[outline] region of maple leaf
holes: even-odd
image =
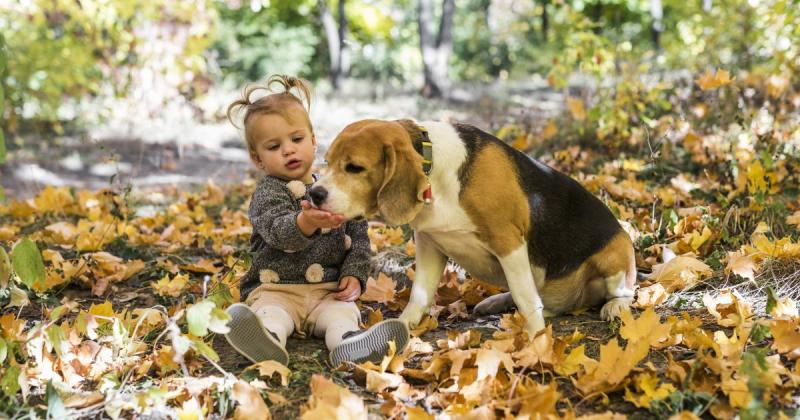
[[[672,292],[693,287],[704,277],[711,275],[713,271],[710,267],[701,261],[693,257],[685,256],[679,256],[664,263],[653,266],[653,271],[648,278],[662,284],[667,292]]]
[[[606,392],[616,389],[628,375],[631,370],[648,354],[649,347],[646,341],[630,342],[624,349],[619,346],[617,340],[611,340],[610,342],[600,347],[600,357],[596,364],[590,367],[584,375],[578,377],[575,382],[577,387],[585,394],[592,392]]]
[[[271,378],[276,373],[278,373],[281,379],[282,386],[287,386],[289,377],[292,372],[287,367],[274,360],[264,360],[249,367],[244,370],[257,369],[261,378],[262,377]]]
[[[729,71],[718,69],[715,75],[710,69],[698,78],[696,82],[702,90],[709,90],[730,84],[735,78],[731,79]]]
[[[634,380],[635,389],[639,393],[635,393],[626,386],[624,399],[632,403],[640,408],[650,408],[652,401],[662,400],[675,390],[674,385],[667,383],[663,383],[659,385],[659,381],[658,377],[650,373],[643,373],[636,376]]]
[[[232,391],[231,396],[238,404],[233,415],[235,420],[247,420],[251,419],[266,420],[271,419],[270,411],[263,400],[259,391],[251,385],[243,380],[239,380],[234,385]]]
[[[348,390],[337,385],[322,375],[316,374],[311,379],[310,383],[311,393],[307,405],[302,408],[302,413],[301,418],[305,420],[311,420],[333,418],[344,420],[367,419],[367,411],[362,399],[352,393]]]
[[[661,283],[656,283],[645,287],[639,287],[636,291],[636,297],[635,306],[639,308],[653,307],[662,303],[666,300],[669,294]]]
[[[152,282],[152,287],[159,295],[176,297],[180,296],[188,281],[189,277],[185,274],[181,274],[175,275],[171,280],[169,274],[166,274],[163,278],[156,282]]]
[[[507,372],[513,372],[514,367],[515,365],[510,354],[500,351],[492,349],[478,349],[476,357],[476,363],[478,370],[477,379],[480,380],[487,377],[495,377],[501,364],[504,366]]]
[[[647,308],[635,321],[630,311],[623,311],[620,315],[623,324],[620,330],[620,336],[633,343],[641,341],[646,343],[652,347],[659,348],[669,344],[671,325],[668,323],[660,324],[660,318],[652,308]]]
[[[703,295],[703,302],[707,309],[716,319],[718,324],[722,326],[729,327],[739,326],[743,323],[751,316],[752,312],[751,305],[744,300],[736,290],[727,289],[723,289],[717,296],[713,296],[707,293]]]
[[[742,251],[738,251],[734,252],[728,252],[728,262],[725,268],[725,271],[728,275],[732,273],[748,279],[751,281],[755,281],[755,272],[759,270],[759,265],[752,255],[747,255]]]
[[[584,121],[587,116],[584,105],[584,101],[579,98],[567,97],[566,99],[568,108],[572,117],[578,121]]]
[[[381,271],[378,276],[377,280],[371,277],[369,277],[366,283],[366,289],[360,297],[360,301],[371,301],[385,304],[394,301],[395,294],[396,282]]]
[[[772,348],[782,354],[786,354],[792,360],[800,358],[800,325],[797,320],[773,320],[770,326],[770,330],[774,338],[774,342],[772,344]]]

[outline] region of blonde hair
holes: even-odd
[[[276,74],[269,77],[265,84],[248,84],[245,88],[241,98],[231,103],[227,110],[227,116],[229,120],[235,127],[239,128],[231,115],[244,110],[243,125],[248,151],[251,155],[255,155],[255,140],[252,136],[252,130],[248,130],[248,123],[254,115],[277,114],[288,120],[290,119],[288,111],[291,105],[300,105],[304,110],[305,122],[313,134],[313,128],[308,115],[311,104],[311,86],[309,82],[303,79],[285,75]],[[270,93],[253,101],[251,97],[253,93],[260,90],[264,90]],[[270,87],[274,84],[278,84],[282,90],[275,91]],[[300,95],[292,94],[291,89],[296,89]]]

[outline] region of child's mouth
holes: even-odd
[[[300,167],[302,163],[302,161],[297,159],[293,159],[289,161],[285,166],[290,169],[296,169]]]

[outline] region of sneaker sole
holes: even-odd
[[[256,315],[250,308],[243,304],[239,303],[229,306],[227,313],[232,317],[229,323],[230,331],[224,335],[229,344],[253,363],[257,363],[266,360],[274,360],[286,366],[289,358],[288,354],[281,344],[272,335],[267,332]]]
[[[380,322],[367,331],[357,336],[350,339],[346,339],[330,353],[330,361],[333,366],[338,367],[343,361],[350,361],[356,363],[361,363],[368,361],[375,363],[380,363],[389,350],[388,342],[394,340],[396,345],[396,352],[398,353],[404,349],[409,340],[409,332],[405,323],[396,319],[391,319]]]

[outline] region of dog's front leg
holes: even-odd
[[[498,258],[504,272],[513,300],[526,322],[526,327],[531,339],[539,331],[545,327],[544,321],[543,304],[538,292],[530,262],[527,243],[523,244],[509,254]]]
[[[416,271],[409,302],[399,318],[404,321],[411,327],[416,326],[427,311],[434,302],[435,294],[445,266],[447,261],[447,256],[440,252],[425,234],[417,232],[415,236],[416,248]]]

